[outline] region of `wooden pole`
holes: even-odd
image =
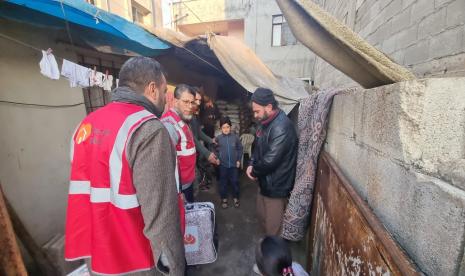
[[[19,247],[17,243],[15,234],[6,205],[5,200],[2,189],[0,184],[0,263],[6,275],[16,275],[20,276],[24,275],[28,275],[21,255]]]
[[[43,275],[51,276],[58,275],[57,269],[56,269],[51,261],[47,257],[47,256],[36,243],[23,224],[14,210],[6,197],[4,197],[4,201],[7,209],[10,215],[14,230],[28,252],[36,263],[39,269]]]

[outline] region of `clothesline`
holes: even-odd
[[[74,63],[69,61],[62,57],[53,55],[53,59],[57,58],[63,63],[61,74],[69,79],[71,87],[75,87],[79,86],[84,88],[94,86],[98,86],[103,88],[107,91],[110,91],[113,86],[113,76],[96,71],[94,66],[94,70],[88,68]],[[1,33],[0,32],[0,37],[11,41],[34,50],[43,53],[44,50],[38,48],[34,46]],[[41,66],[41,72],[45,75],[52,79],[59,79],[59,74],[57,75],[53,70],[53,77],[51,76],[52,74],[44,74]],[[52,60],[44,61],[44,55],[40,63],[50,64],[54,65],[56,63]],[[86,74],[84,68],[88,69],[88,72]],[[116,86],[118,86],[118,79],[116,79]]]

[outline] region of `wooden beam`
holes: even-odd
[[[10,214],[11,220],[14,230],[24,246],[31,256],[36,263],[39,269],[42,273],[42,275],[48,275],[53,276],[58,275],[57,269],[54,267],[53,263],[47,257],[47,256],[36,243],[24,225],[11,205],[6,197],[4,197],[4,201],[9,214]]]
[[[6,205],[2,189],[0,184],[0,263],[4,273],[7,275],[16,275],[20,276],[24,275],[28,275],[21,255],[19,247],[17,243],[15,234]]]

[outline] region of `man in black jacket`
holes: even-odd
[[[260,188],[257,197],[257,211],[259,220],[265,230],[265,235],[280,235],[283,216],[289,195],[293,187],[296,170],[297,146],[297,136],[295,128],[292,122],[278,106],[277,102],[271,90],[263,88],[258,88],[252,96],[252,107],[255,119],[260,122],[256,135],[256,142],[254,151],[251,162],[247,169],[246,173],[249,178],[253,180],[258,180]]]

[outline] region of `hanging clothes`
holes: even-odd
[[[102,72],[99,72],[95,70],[93,70],[90,79],[90,86],[96,86],[103,87],[103,83],[104,75]]]
[[[103,89],[107,91],[111,91],[113,84],[113,76],[111,75],[105,74],[103,78]]]
[[[50,49],[46,51],[42,50],[42,58],[39,63],[40,69],[41,74],[51,79],[58,80],[60,76],[60,72],[55,58]]]
[[[70,84],[70,87],[89,87],[90,83],[90,78],[92,71],[92,70],[83,66],[76,64],[65,59],[63,59],[62,69],[61,71],[61,75],[65,76],[69,80]]]

